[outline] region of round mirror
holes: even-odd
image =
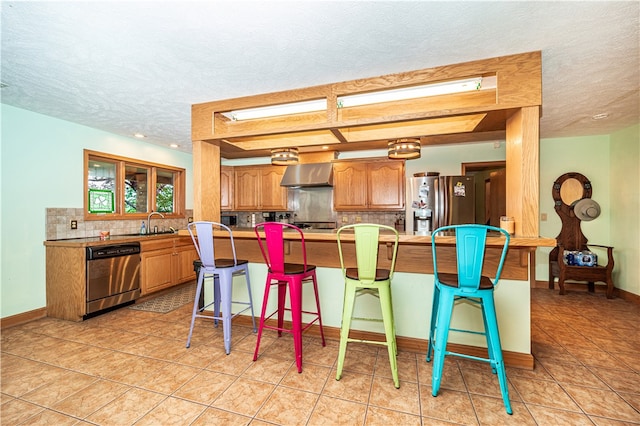
[[[569,178],[564,181],[560,189],[560,195],[562,200],[564,204],[570,205],[574,202],[579,200],[583,198],[584,192],[584,188],[581,182],[577,179],[573,178]]]

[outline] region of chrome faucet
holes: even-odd
[[[158,215],[162,218],[165,218],[164,215],[158,212],[153,212],[149,213],[147,220],[147,231],[149,234],[154,233],[158,233],[156,232],[152,232],[152,228],[150,226],[150,220],[153,215]]]

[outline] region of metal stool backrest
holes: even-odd
[[[231,248],[233,254],[234,266],[237,265],[236,251],[232,233],[230,228],[223,224],[215,222],[201,221],[189,223],[187,227],[203,267],[210,269],[215,267],[214,229],[228,232],[230,240]]]
[[[378,261],[379,243],[379,234],[381,229],[392,231],[395,237],[391,263],[389,270],[389,279],[392,278],[395,266],[399,236],[397,230],[390,226],[375,224],[353,224],[341,227],[337,233],[338,247],[342,270],[346,271],[342,250],[341,237],[342,233],[346,230],[353,230],[355,238],[356,260],[359,280],[365,283],[373,283],[376,278],[376,273]]]
[[[479,290],[480,283],[485,255],[487,234],[488,231],[496,231],[501,233],[505,237],[503,246],[495,277],[493,281],[494,287],[498,284],[506,256],[510,239],[510,236],[508,232],[500,228],[484,225],[466,224],[464,225],[454,225],[437,228],[432,234],[432,247],[435,281],[439,282],[437,262],[436,237],[440,234],[449,231],[455,231],[456,254],[458,281],[458,286],[462,291],[471,292],[475,292]]]
[[[301,241],[302,258],[305,272],[307,269],[307,262],[304,235],[301,229],[291,224],[276,222],[265,222],[256,225],[254,228],[263,257],[268,268],[271,273],[281,274],[285,274],[285,260],[284,239],[283,235],[286,227],[298,233]],[[260,232],[264,232],[264,239],[261,235]]]

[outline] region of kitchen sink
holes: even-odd
[[[134,236],[147,237],[159,235],[175,234],[178,231],[172,231],[168,230],[170,231],[162,231],[155,233],[139,234],[141,233],[130,233],[126,234],[112,235],[115,236]]]

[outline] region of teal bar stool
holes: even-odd
[[[355,224],[341,227],[337,232],[337,240],[342,271],[345,282],[343,314],[342,319],[336,380],[341,379],[348,342],[357,342],[381,345],[387,346],[392,375],[395,387],[399,389],[400,385],[398,377],[396,335],[392,305],[391,282],[395,266],[399,238],[397,230],[389,226],[374,224]],[[354,319],[359,320],[383,322],[384,326],[386,341],[377,341],[349,338],[351,323]],[[354,307],[356,298],[365,294],[369,294],[378,298],[381,306],[382,319],[376,318],[353,317]],[[378,269],[379,235],[381,230],[389,231],[393,238],[393,246],[391,262],[389,269]],[[343,253],[343,241],[348,239],[342,234],[349,234],[352,230],[355,240],[355,255],[356,267],[345,267],[345,257]]]
[[[491,363],[493,373],[497,373],[502,396],[507,414],[513,414],[509,398],[507,380],[501,346],[494,300],[494,290],[498,284],[506,256],[510,239],[509,234],[503,229],[490,226],[470,224],[447,226],[436,229],[432,234],[432,247],[435,284],[428,349],[425,361],[430,362],[433,354],[432,385],[432,396],[437,396],[441,381],[445,356],[450,355]],[[447,339],[450,331],[461,332],[484,335],[487,342],[488,358],[484,358],[447,351]],[[482,311],[484,332],[450,328],[451,318],[455,304],[464,301],[479,307]],[[441,236],[451,236],[455,232],[457,274],[438,272],[436,239]],[[488,230],[501,233],[505,237],[500,239],[503,245],[494,281],[482,274]]]

